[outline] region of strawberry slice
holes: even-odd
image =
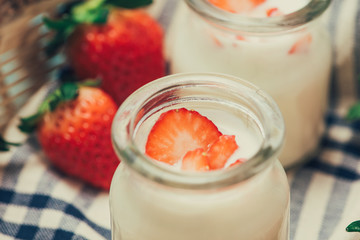
[[[237,13],[249,11],[265,2],[267,0],[208,0],[210,3],[217,7],[229,12],[233,13]]]
[[[209,165],[210,169],[218,169],[223,168],[226,163],[228,159],[235,151],[238,147],[234,135],[221,135],[218,140],[211,145],[207,153],[207,154],[209,161]]]
[[[266,0],[250,0],[250,1],[253,5],[255,7],[264,3]]]
[[[241,35],[236,35],[236,39],[242,41],[246,40],[245,39],[245,37]]]
[[[311,34],[307,34],[295,42],[294,44],[288,52],[288,54],[303,53],[307,52],[309,50],[312,40],[312,36]]]
[[[209,169],[208,158],[206,153],[203,148],[199,148],[194,150],[193,150],[186,153],[182,161],[182,165],[181,168],[182,170],[191,171],[208,171]]]
[[[282,15],[282,13],[278,8],[274,7],[272,8],[270,8],[266,10],[266,15],[269,17],[278,16]]]
[[[229,165],[229,167],[233,167],[234,166],[242,163],[246,161],[245,159],[237,159],[236,161]]]
[[[236,12],[234,8],[233,8],[229,2],[229,0],[209,0],[210,3],[217,7],[229,12],[235,13]]]
[[[217,141],[221,133],[212,121],[195,111],[183,108],[179,109],[170,110],[162,114],[154,125],[149,134],[145,148],[145,153],[152,158],[172,165],[179,161],[189,151],[199,148],[207,149],[209,145]]]

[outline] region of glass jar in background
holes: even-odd
[[[321,0],[285,1],[269,0],[254,9],[251,16],[247,15],[247,10],[243,13],[237,13],[226,11],[211,4],[212,0],[186,0],[180,3],[169,31],[167,51],[170,62],[170,73],[191,72],[216,72],[234,75],[250,81],[271,95],[279,106],[285,120],[286,132],[284,148],[279,158],[282,164],[287,168],[304,161],[315,152],[324,130],[324,114],[327,107],[329,82],[331,67],[331,47],[328,32],[319,18],[329,5],[331,0]]]
[[[175,74],[154,81],[144,86],[131,95],[120,107],[113,121],[112,136],[115,150],[122,161],[114,175],[110,191],[110,203],[112,234],[112,240],[217,240],[221,239],[232,240],[244,239],[251,240],[287,240],[289,236],[289,187],[284,169],[277,158],[277,154],[282,145],[284,134],[284,123],[280,112],[275,102],[266,94],[252,84],[232,76],[216,74]],[[188,172],[175,169],[151,159],[144,154],[146,141],[149,131],[161,114],[169,109],[187,108],[197,111],[214,122],[223,134],[234,134],[238,139],[242,157],[248,159],[244,163],[228,168],[205,172]]]

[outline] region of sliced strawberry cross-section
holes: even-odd
[[[233,167],[234,166],[242,163],[246,161],[245,159],[237,159],[236,161],[229,165],[229,167]]]
[[[224,167],[226,163],[229,158],[238,148],[234,135],[223,135],[219,137],[219,138],[216,142],[211,145],[207,153],[207,154],[209,161],[209,165],[210,169],[220,169]]]
[[[176,163],[181,159],[182,159],[187,152],[199,148],[207,149],[209,145],[213,144],[219,137],[221,133],[212,121],[193,110],[188,110],[184,108],[170,110],[161,114],[158,120],[152,128],[149,134],[145,148],[145,153],[152,158],[172,165]]]
[[[210,3],[217,7],[229,12],[235,13],[236,12],[234,8],[231,5],[228,0],[209,0]]]
[[[250,0],[251,3],[255,6],[257,6],[262,4],[267,1],[265,0]]]
[[[248,11],[250,11],[256,7],[264,3],[267,0],[208,0],[210,3],[217,7],[229,12],[234,13],[240,13]]]
[[[206,153],[203,148],[199,148],[194,150],[193,150],[186,153],[182,161],[182,165],[181,168],[182,170],[191,171],[208,171],[209,169],[208,158]]]
[[[272,8],[270,8],[266,10],[266,15],[269,17],[278,16],[282,15],[282,13],[278,8],[274,7]]]

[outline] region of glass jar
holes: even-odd
[[[113,144],[121,162],[113,177],[110,192],[110,203],[112,234],[113,240],[235,240],[241,239],[254,240],[288,240],[289,216],[289,188],[285,171],[276,156],[283,142],[284,126],[282,117],[274,101],[267,95],[252,84],[231,76],[215,74],[177,74],[168,76],[145,85],[130,96],[120,107],[114,119],[112,131]],[[247,161],[229,168],[205,172],[188,172],[175,169],[151,159],[145,155],[145,142],[150,129],[161,113],[178,108],[186,108],[196,110],[213,121],[224,134],[232,133],[240,138],[239,147]]]
[[[310,0],[297,10],[278,16],[269,17],[265,16],[248,17],[245,13],[232,13],[216,7],[206,0],[185,0],[186,4],[181,1],[169,30],[167,52],[170,62],[170,73],[191,72],[216,72],[230,74],[250,81],[265,91],[273,97],[278,105],[283,115],[287,131],[286,132],[284,148],[279,158],[284,167],[289,167],[308,159],[316,150],[324,129],[324,114],[327,107],[328,95],[328,89],[331,67],[331,48],[329,36],[327,30],[321,22],[319,17],[328,7],[330,0]],[[290,0],[281,3],[295,4],[300,1],[291,2]],[[266,4],[270,4],[277,1],[268,0]],[[263,7],[263,11],[270,10]]]

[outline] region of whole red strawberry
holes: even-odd
[[[116,105],[112,98],[102,90],[94,87],[82,86],[78,87],[73,83],[68,83],[63,85],[51,95],[47,99],[40,108],[38,113],[31,117],[22,119],[22,123],[19,128],[26,131],[36,128],[38,138],[43,151],[47,157],[57,168],[70,175],[83,180],[94,186],[108,190],[110,185],[113,174],[119,162],[112,147],[111,140],[111,124],[117,109]]]
[[[64,25],[69,27],[64,29],[60,28],[60,31],[67,35],[67,32],[71,32],[66,39],[66,52],[70,65],[73,67],[78,78],[82,79],[93,78],[98,78],[102,79],[102,83],[101,87],[112,96],[117,104],[121,104],[123,100],[138,88],[152,80],[156,79],[165,75],[165,63],[163,51],[163,31],[159,23],[155,20],[143,10],[137,9],[126,9],[125,7],[132,2],[131,8],[135,8],[147,4],[152,1],[140,0],[125,1],[121,0],[115,0],[99,1],[103,4],[94,4],[100,0],[91,0],[86,2],[77,4],[73,6],[69,14],[61,20]],[[46,20],[45,23],[51,28],[59,30],[57,22]],[[113,4],[120,7],[112,7]]]
[[[164,58],[162,53],[163,45],[162,46],[163,33],[161,28],[158,23],[145,12],[141,10],[112,10],[109,15],[107,24],[103,25],[80,25],[71,36],[67,44],[67,52],[70,62],[76,73],[81,79],[99,77],[102,79],[102,88],[110,94],[115,100],[119,104],[135,90],[150,81],[158,78],[164,76],[165,72]]]

